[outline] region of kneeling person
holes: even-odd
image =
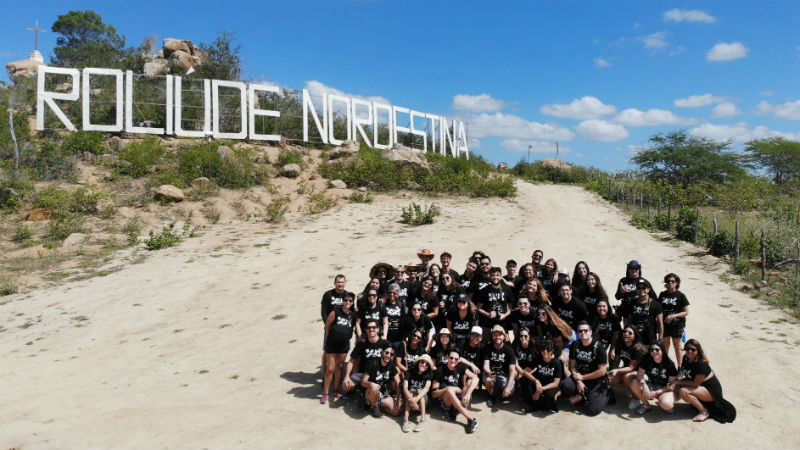
[[[441,408],[448,413],[454,421],[460,412],[467,420],[466,433],[473,433],[477,427],[477,419],[471,417],[466,408],[470,403],[473,391],[478,385],[478,377],[464,365],[460,363],[460,352],[456,349],[451,349],[448,355],[447,365],[440,365],[436,372],[432,387],[432,395],[434,399],[439,399]]]
[[[363,375],[361,382],[362,387],[366,390],[365,395],[367,404],[373,417],[382,417],[381,408],[385,409],[391,415],[396,416],[400,414],[402,403],[399,389],[395,397],[389,396],[389,389],[391,381],[398,386],[400,381],[396,365],[394,359],[395,351],[387,341],[387,345],[382,349],[381,356],[378,360],[370,361]]]

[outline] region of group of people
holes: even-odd
[[[519,394],[525,411],[558,411],[561,397],[573,405],[581,405],[586,415],[598,415],[608,404],[616,401],[614,387],[630,391],[629,408],[643,415],[655,405],[667,413],[673,413],[676,401],[683,400],[698,410],[693,420],[700,423],[711,417],[726,423],[735,419],[735,409],[722,396],[722,389],[698,340],[684,338],[690,302],[680,290],[680,277],[672,272],[664,276],[665,289],[657,297],[651,283],[642,276],[642,265],[634,260],[627,263],[625,274],[619,281],[613,297],[620,302],[613,306],[599,276],[580,260],[571,274],[538,250],[518,271],[515,260],[506,261],[505,272],[481,251],[474,251],[461,275],[451,267],[452,255],[444,251],[436,264],[429,248],[418,253],[419,263],[396,267],[382,262],[371,268],[370,280],[360,293],[347,292],[345,275],[336,275],[333,288],[322,295],[321,316],[324,323],[323,356],[323,390],[321,404],[358,390],[363,395],[364,405],[375,418],[385,413],[403,417],[402,431],[423,431],[431,403],[436,401],[452,420],[464,415],[467,434],[475,431],[478,421],[469,408],[476,390],[484,389],[488,395],[487,404],[492,410]],[[410,422],[411,413],[420,416],[415,426]]]

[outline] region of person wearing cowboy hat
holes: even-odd
[[[422,276],[427,273],[428,268],[429,264],[434,258],[435,254],[431,250],[426,248],[419,252],[417,254],[421,262],[419,265],[419,271]]]
[[[514,392],[514,383],[516,376],[516,357],[512,348],[505,343],[507,337],[504,328],[500,324],[494,325],[491,330],[492,338],[492,344],[487,346],[484,350],[483,361],[483,383],[490,395],[487,401],[487,405],[495,411],[500,400],[509,398]]]
[[[420,413],[418,423],[414,430],[416,432],[422,432],[426,419],[426,411],[429,405],[429,400],[428,393],[431,387],[433,376],[434,365],[430,356],[424,353],[414,361],[414,368],[409,370],[404,378],[402,385],[402,389],[405,400],[405,407],[402,428],[402,432],[408,432],[412,429],[409,417],[412,410]]]

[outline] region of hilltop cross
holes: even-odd
[[[35,50],[38,51],[38,33],[41,32],[47,32],[47,30],[39,29],[38,26],[38,18],[35,22],[35,27],[33,28],[26,28],[27,30],[36,32],[35,33]]]

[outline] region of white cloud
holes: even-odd
[[[679,107],[698,107],[707,106],[716,103],[720,103],[726,101],[726,97],[714,96],[710,93],[699,95],[693,95],[687,98],[682,99],[678,99],[674,101],[674,106]]]
[[[662,31],[643,36],[641,36],[637,39],[643,43],[645,49],[651,49],[654,51],[663,49],[670,44],[666,41],[667,32]]]
[[[495,136],[510,139],[551,140],[568,141],[573,139],[575,135],[572,131],[562,125],[554,123],[543,124],[526,120],[517,116],[498,112],[493,114],[482,113],[475,114],[468,118],[470,135],[476,138],[482,138],[490,136]]]
[[[346,93],[337,89],[326,85],[321,82],[315,80],[307,81],[305,89],[309,90],[309,93],[316,103],[320,101],[323,94],[343,96],[352,98],[356,98],[372,102],[391,104],[389,100],[383,97],[377,96],[373,96],[367,97],[355,94]]]
[[[725,125],[705,124],[689,130],[690,134],[695,136],[702,137],[718,141],[730,141],[741,144],[756,139],[762,139],[774,137],[781,137],[794,140],[800,139],[800,133],[789,133],[772,130],[764,126],[758,126],[752,129],[748,128],[746,123],[742,122],[733,125]]]
[[[510,152],[519,153],[527,153],[530,145],[531,154],[554,154],[556,151],[556,143],[551,141],[527,140],[510,139],[502,141],[501,146]],[[566,154],[572,151],[572,147],[559,144],[558,146],[559,154]]]
[[[709,61],[724,61],[737,59],[746,57],[750,49],[739,42],[733,42],[731,43],[718,43],[707,53],[706,58]]]
[[[773,107],[768,101],[764,100],[763,100],[758,103],[754,112],[757,115],[763,115],[771,113],[773,111]]]
[[[792,102],[787,102],[781,105],[775,105],[773,108],[775,117],[784,119],[795,120],[800,120],[800,100]]]
[[[465,94],[461,94],[454,96],[453,100],[452,109],[461,111],[476,112],[493,112],[502,110],[509,105],[508,102],[493,98],[489,95],[484,93],[476,96]]]
[[[579,99],[575,99],[569,104],[557,104],[545,105],[540,108],[540,111],[545,114],[563,118],[582,119],[594,119],[617,112],[613,105],[604,105],[597,97],[585,96]]]
[[[686,48],[682,46],[678,46],[669,51],[669,56],[674,56],[678,55],[682,53],[686,50]]]
[[[711,117],[719,118],[724,117],[731,117],[736,116],[741,114],[741,110],[734,104],[730,102],[726,102],[718,105],[714,107],[711,113]]]
[[[595,58],[593,61],[598,68],[602,68],[607,67],[612,65],[611,63],[602,58]]]
[[[482,148],[482,144],[480,140],[474,138],[470,138],[469,141],[469,148],[472,149],[477,149]]]
[[[691,22],[712,23],[716,22],[716,18],[705,12],[700,10],[687,10],[671,9],[673,10],[666,11],[663,16],[664,21],[684,22]]]
[[[675,114],[670,111],[661,109],[651,109],[647,111],[642,111],[634,108],[630,108],[620,112],[613,120],[613,122],[623,125],[636,127],[641,126],[678,125],[688,125],[696,122],[694,119],[682,117]]]
[[[628,137],[629,133],[622,125],[614,124],[604,120],[592,119],[581,122],[577,127],[577,131],[583,139],[589,141],[612,142],[624,139]]]

